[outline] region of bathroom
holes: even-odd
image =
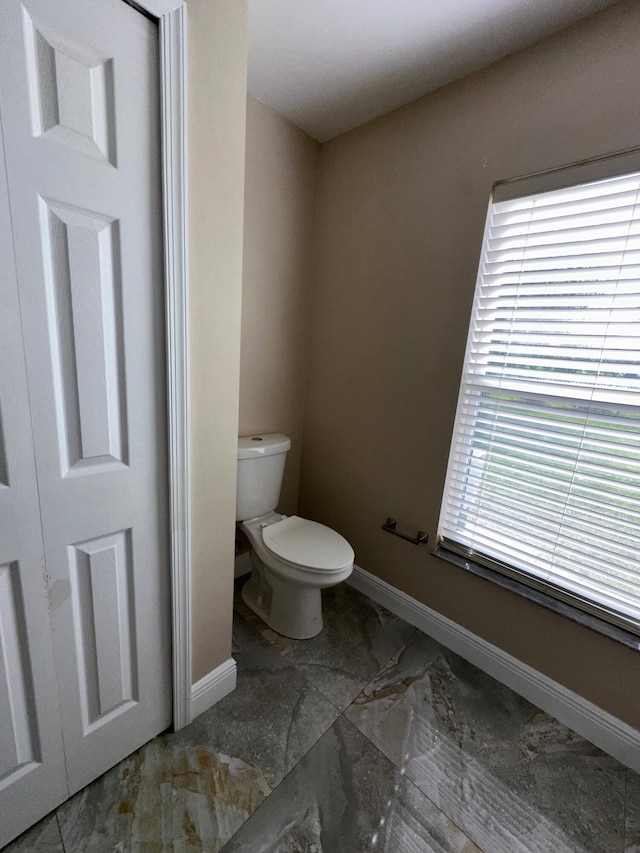
[[[355,549],[356,565],[520,662],[631,729],[640,729],[640,713],[634,689],[640,674],[637,653],[438,560],[426,547],[415,547],[383,532],[380,525],[392,514],[407,528],[435,535],[472,291],[490,187],[493,181],[637,146],[637,124],[632,104],[638,88],[640,8],[624,1],[530,48],[322,145],[246,93],[246,21],[241,6],[189,0],[191,72],[190,83],[191,345],[192,683],[197,686],[231,657],[237,435],[281,433],[291,437],[279,510],[317,520],[344,535]]]
[[[628,684],[637,683],[640,665],[635,652],[432,557],[429,546],[416,548],[379,529],[389,515],[414,532],[421,528],[435,538],[475,276],[490,189],[495,180],[526,174],[637,145],[636,130],[628,105],[636,73],[629,57],[637,47],[625,34],[634,31],[637,4],[620,3],[528,49],[321,146],[266,106],[249,96],[247,111],[239,434],[278,432],[292,437],[279,511],[311,518],[339,531],[355,549],[356,564],[638,729],[640,708],[629,696]]]

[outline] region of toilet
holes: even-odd
[[[323,629],[321,590],[339,583],[348,578],[353,569],[354,551],[341,535],[326,526],[294,515],[288,517],[275,512],[279,500],[286,455],[291,445],[290,439],[281,433],[239,437],[238,452],[237,519],[251,546],[252,575],[242,588],[241,596],[246,605],[277,633],[296,639],[311,639]]]

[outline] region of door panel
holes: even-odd
[[[29,9],[22,7],[23,31],[27,78],[29,87],[32,128],[32,136],[45,136],[71,148],[80,154],[116,165],[115,150],[115,118],[113,84],[113,61],[82,41],[82,35],[76,39],[38,19]]]
[[[127,430],[124,393],[123,336],[119,230],[117,221],[96,214],[40,200],[45,284],[52,351],[52,368],[54,379],[60,442],[60,469],[63,477],[80,471],[86,475],[88,467],[127,462],[126,444]]]
[[[6,155],[45,559],[51,588],[54,649],[69,788],[73,793],[170,724],[170,631],[166,478],[164,341],[157,39],[156,26],[119,0],[3,0],[3,38],[10,48],[0,51],[0,87],[4,98]]]
[[[32,814],[43,816],[68,796],[51,636],[51,623],[44,567],[44,556],[27,385],[4,161],[2,126],[0,121],[0,360],[0,755],[0,846],[33,822]]]
[[[25,651],[28,646],[28,638],[24,628],[25,618],[24,604],[19,575],[20,567],[18,560],[0,566],[0,632],[3,654],[0,660],[0,706],[3,710],[3,725],[0,731],[0,777],[6,777],[19,767],[39,760],[39,751],[32,727],[33,685],[29,674]]]
[[[84,726],[87,731],[100,724],[106,716],[121,710],[125,706],[139,701],[137,661],[135,651],[135,615],[133,607],[134,585],[131,549],[131,529],[75,545],[72,550],[71,587],[73,591],[74,622],[78,625],[81,654],[80,689]]]

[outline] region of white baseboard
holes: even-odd
[[[211,707],[224,697],[235,689],[237,676],[236,663],[232,657],[206,675],[191,687],[191,721]]]
[[[552,679],[546,676],[432,609],[361,568],[354,566],[354,571],[347,582],[352,586],[510,688],[636,772],[640,772],[640,732]]]

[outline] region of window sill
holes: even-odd
[[[492,581],[503,588],[601,634],[634,650],[640,650],[640,637],[593,615],[585,612],[553,597],[481,565],[449,551],[443,547],[437,547],[431,554],[486,580]]]

